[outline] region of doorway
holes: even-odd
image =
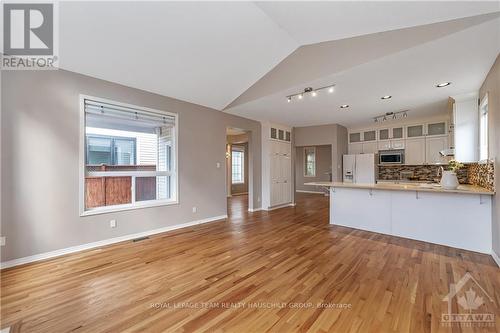
[[[332,145],[318,145],[312,146],[296,147],[295,172],[295,184],[296,192],[301,193],[306,193],[328,195],[328,191],[325,187],[306,185],[305,184],[309,182],[325,182],[332,181]]]
[[[226,186],[228,214],[230,216],[240,215],[248,211],[249,203],[250,176],[249,141],[249,132],[238,128],[228,127],[226,130]]]

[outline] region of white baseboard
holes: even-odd
[[[258,207],[260,208],[253,208],[255,209],[249,208],[248,211],[251,212],[255,212],[263,210],[262,207]]]
[[[499,255],[496,254],[495,251],[492,251],[491,255],[493,259],[496,263],[499,268],[500,266],[500,259]]]
[[[222,215],[175,225],[169,226],[137,233],[99,241],[70,247],[57,250],[20,258],[0,263],[0,269],[3,269],[37,261],[48,259],[68,254],[82,251],[130,240],[178,229],[219,220],[227,219],[228,215]]]
[[[303,193],[319,194],[324,194],[327,192],[321,191],[314,191],[300,190],[296,190],[296,192]]]
[[[266,209],[263,210],[271,211],[277,209],[288,207],[292,207],[296,205],[296,203],[289,203],[287,204],[279,205],[277,206],[269,207]]]

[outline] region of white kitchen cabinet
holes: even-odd
[[[273,141],[271,144],[271,154],[270,158],[271,164],[271,185],[270,202],[271,206],[276,206],[286,204],[291,202],[291,145],[285,142]]]
[[[445,121],[440,121],[436,122],[428,123],[426,125],[426,136],[436,136],[447,135],[447,122]]]
[[[425,128],[424,124],[419,124],[415,125],[408,125],[406,128],[407,139],[408,138],[412,138],[423,137],[425,134]]]
[[[425,163],[426,156],[425,151],[426,145],[425,138],[419,138],[415,139],[406,139],[405,156],[405,164],[412,165],[421,165]]]
[[[359,154],[363,153],[363,144],[361,143],[350,143],[348,147],[348,153],[351,154]]]
[[[405,149],[405,140],[391,140],[390,143],[390,148],[393,149]]]
[[[357,143],[362,141],[362,133],[360,132],[351,132],[353,133],[349,133],[349,143]]]
[[[377,153],[378,151],[378,143],[376,142],[364,142],[362,145],[362,152],[366,154],[367,153]]]
[[[426,163],[431,164],[446,163],[446,158],[440,155],[440,151],[450,148],[448,146],[448,136],[442,136],[438,136],[426,137],[425,142],[426,140]]]
[[[387,128],[383,129],[379,129],[378,132],[378,140],[381,141],[390,139],[390,130]]]
[[[404,137],[404,131],[403,127],[393,127],[391,130],[391,139],[403,139]]]
[[[387,140],[383,141],[379,141],[378,144],[378,150],[390,150],[391,148],[391,141]]]

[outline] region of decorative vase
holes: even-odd
[[[456,173],[452,171],[443,171],[441,180],[440,182],[441,186],[445,189],[452,190],[457,189],[457,188],[459,184]]]

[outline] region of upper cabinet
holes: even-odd
[[[371,141],[376,141],[376,130],[368,130],[363,132],[363,140],[364,142]]]
[[[349,143],[357,143],[362,141],[361,138],[361,132],[351,132],[353,133],[349,133]]]
[[[422,137],[425,135],[424,128],[424,124],[418,124],[416,125],[410,125],[406,127],[407,138],[415,138]]]
[[[277,127],[270,127],[270,139],[282,141],[291,142],[291,134],[290,130],[275,128]]]
[[[390,139],[390,131],[387,127],[386,129],[379,129],[378,132],[378,139],[381,140],[386,140]]]
[[[444,121],[439,122],[427,123],[427,136],[446,135],[447,135],[447,123]]]
[[[394,139],[403,139],[404,137],[404,131],[403,126],[399,126],[401,127],[393,127],[391,130],[392,135],[391,138]]]

